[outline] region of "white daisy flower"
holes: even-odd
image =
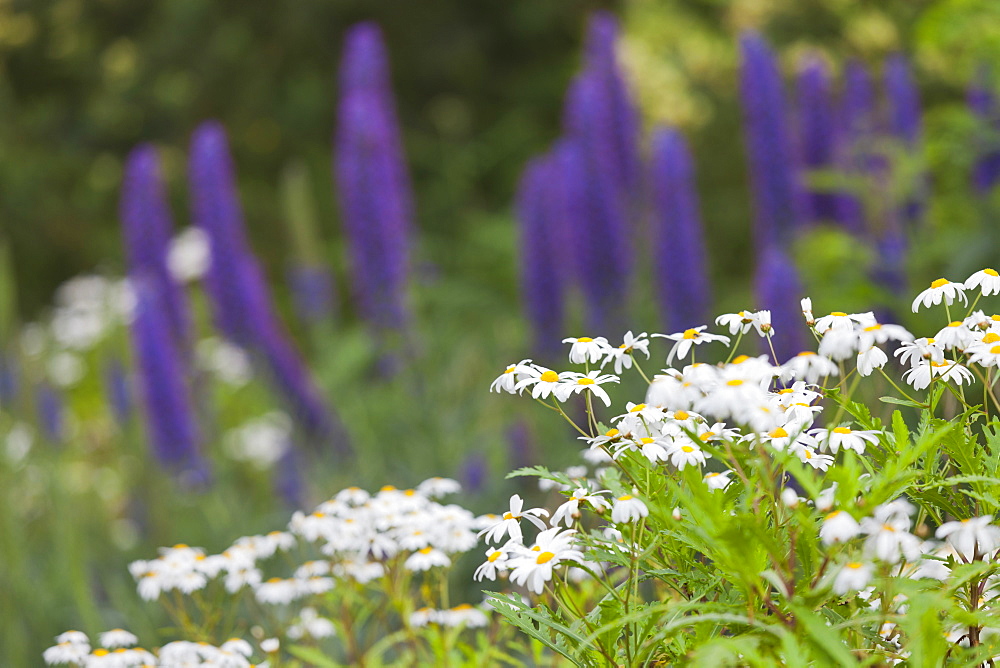
[[[839,375],[837,365],[828,358],[811,351],[803,351],[781,366],[782,377],[799,379],[811,384],[815,384],[826,377]]]
[[[130,647],[138,644],[138,638],[133,634],[123,629],[117,628],[105,632],[100,635],[100,643],[104,648],[111,649],[122,647]]]
[[[427,497],[436,499],[445,496],[456,493],[461,491],[461,485],[454,479],[439,477],[432,477],[420,483],[417,487],[417,492]]]
[[[83,664],[85,659],[89,656],[90,652],[89,640],[85,642],[80,642],[60,641],[55,645],[45,649],[42,656],[47,665],[74,664]]]
[[[405,561],[404,566],[407,570],[414,571],[426,571],[438,567],[447,567],[451,565],[451,560],[442,550],[429,546],[412,553]]]
[[[562,381],[562,386],[556,393],[557,398],[564,401],[572,394],[578,394],[585,391],[589,391],[601,400],[607,408],[611,406],[611,398],[601,386],[605,383],[618,383],[619,379],[616,375],[602,374],[596,370],[585,374],[568,374]]]
[[[903,379],[917,390],[922,390],[930,385],[932,377],[937,376],[943,380],[953,382],[959,385],[968,384],[974,381],[973,373],[962,365],[950,360],[946,360],[939,362],[922,362],[912,368],[903,375]]]
[[[964,321],[953,321],[940,330],[934,337],[936,343],[946,349],[954,349],[963,350],[977,339],[976,334],[965,325]]]
[[[611,519],[614,523],[625,523],[639,520],[641,518],[648,516],[649,511],[645,504],[639,499],[632,495],[624,495],[615,499],[612,509]]]
[[[964,283],[964,287],[970,290],[980,288],[982,296],[987,296],[1000,294],[1000,273],[991,268],[986,268],[971,275]]]
[[[291,579],[272,578],[255,586],[255,597],[260,603],[269,604],[287,604],[303,596],[306,593],[300,588],[298,579]]]
[[[900,363],[905,365],[908,364],[912,367],[917,366],[921,361],[926,360],[933,362],[940,362],[944,360],[944,349],[932,338],[920,338],[911,342],[903,343],[893,354],[900,358]]]
[[[909,519],[894,518],[887,520],[882,520],[872,517],[862,519],[860,526],[861,533],[868,534],[865,544],[865,553],[890,564],[898,563],[902,557],[909,561],[914,561],[922,555],[922,545],[920,539],[909,533]]]
[[[614,360],[614,372],[620,375],[623,369],[630,369],[633,364],[633,355],[637,352],[643,353],[647,359],[650,357],[649,348],[649,341],[647,333],[643,332],[637,336],[633,336],[632,332],[628,331],[623,338],[623,343],[616,348],[609,348],[605,353],[605,357],[601,364],[602,370],[608,362]]]
[[[832,587],[833,591],[839,595],[843,595],[853,591],[859,591],[867,586],[870,582],[873,576],[873,569],[871,565],[859,562],[849,562],[839,571],[834,580]]]
[[[509,365],[501,375],[494,380],[490,387],[490,392],[506,392],[512,394],[516,393],[516,386],[518,382],[530,377],[530,373],[531,369],[528,365],[532,362],[529,358],[516,363]]]
[[[876,369],[880,369],[888,362],[888,357],[884,351],[874,345],[869,348],[857,354],[857,367],[859,374],[863,377],[867,377]]]
[[[820,538],[824,545],[829,546],[835,543],[842,543],[852,539],[860,533],[860,524],[848,513],[841,510],[837,510],[828,514],[824,520],[819,533]]]
[[[704,481],[707,487],[711,490],[725,489],[732,481],[729,479],[730,471],[723,472],[711,472],[704,475]]]
[[[715,321],[716,325],[728,328],[731,335],[744,334],[748,332],[754,327],[755,313],[751,311],[738,311],[740,312],[724,314],[717,317]]]
[[[993,516],[988,515],[979,517],[957,521],[947,522],[939,527],[935,534],[937,538],[945,539],[960,554],[967,560],[972,560],[977,555],[986,555],[1000,547],[1000,527],[992,524]]]
[[[825,471],[835,462],[833,456],[817,453],[812,447],[803,447],[794,451],[803,463],[807,464],[815,469]]]
[[[981,345],[979,344],[974,344],[965,350],[970,355],[969,364],[978,364],[985,367],[1000,365],[1000,343]]]
[[[667,365],[671,365],[674,359],[683,359],[687,357],[692,346],[715,341],[722,342],[728,345],[730,341],[730,337],[703,332],[708,327],[703,325],[699,327],[688,329],[683,332],[666,335],[662,334],[653,334],[654,337],[666,338],[675,342],[669,353],[666,361]]]
[[[545,524],[539,517],[548,517],[549,513],[546,509],[538,508],[523,510],[523,501],[519,495],[515,494],[510,499],[509,510],[503,514],[501,519],[479,533],[479,536],[485,536],[485,541],[499,543],[503,536],[509,534],[511,539],[519,543],[524,539],[519,523],[522,518],[526,519],[540,529],[545,529]]]
[[[463,626],[469,628],[481,628],[487,626],[489,622],[487,615],[481,610],[467,603],[459,605],[448,610],[441,610],[439,618],[442,624],[447,627],[456,627]]]
[[[515,391],[520,392],[527,387],[532,386],[531,397],[538,399],[546,399],[550,394],[554,394],[558,400],[560,395],[556,391],[560,386],[563,379],[569,376],[569,372],[561,373],[536,365],[525,367],[526,378],[517,382],[515,386]]]
[[[875,323],[876,320],[872,312],[868,312],[857,314],[849,314],[844,312],[834,311],[828,315],[818,318],[815,322],[815,328],[818,333],[823,334],[832,329],[842,329],[853,330],[856,324],[863,326],[868,326]]]
[[[576,364],[591,363],[596,363],[600,361],[610,347],[606,338],[602,337],[593,338],[589,337],[581,337],[579,338],[566,338],[561,342],[572,344],[569,354],[569,361]]]
[[[682,441],[676,441],[672,443],[668,451],[671,463],[679,470],[683,470],[685,466],[690,465],[703,466],[707,457],[706,453],[689,439]]]
[[[881,432],[874,430],[853,430],[848,427],[838,427],[831,429],[820,428],[812,430],[810,434],[820,443],[822,447],[836,454],[842,446],[846,450],[853,450],[859,454],[863,454],[867,443],[877,444]]]
[[[859,349],[876,344],[883,344],[889,341],[900,341],[911,342],[914,338],[910,332],[901,326],[892,324],[882,324],[878,322],[862,327],[859,334]]]
[[[546,582],[550,581],[555,567],[566,562],[584,563],[583,553],[573,547],[574,530],[562,530],[558,528],[551,528],[539,534],[535,543],[530,549],[522,547],[509,559],[510,581],[515,584],[522,585],[535,594],[540,594],[543,590]]]
[[[611,493],[607,489],[592,493],[585,487],[577,487],[567,501],[562,504],[553,512],[550,523],[553,527],[559,525],[561,521],[568,527],[581,516],[580,503],[588,503],[599,512],[603,512],[608,506],[608,500],[599,495]]]
[[[943,300],[946,305],[951,305],[957,299],[966,304],[968,303],[963,284],[949,281],[943,278],[939,278],[931,283],[930,287],[919,294],[914,300],[912,304],[912,310],[914,313],[918,312],[920,306],[929,307],[932,305],[940,304]]]
[[[423,607],[411,613],[409,620],[410,626],[416,628],[421,628],[433,623],[434,624],[439,623],[440,611],[427,607]]]

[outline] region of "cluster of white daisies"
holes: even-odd
[[[231,639],[219,646],[185,641],[172,642],[158,649],[155,653],[136,646],[138,640],[135,635],[122,629],[115,629],[100,634],[98,648],[92,648],[89,637],[81,631],[68,631],[57,636],[55,645],[45,650],[43,658],[48,665],[74,665],[83,668],[121,668],[161,666],[166,667],[197,666],[220,668],[267,668],[268,662],[253,664],[251,660],[255,650],[247,641],[240,639]],[[261,642],[261,650],[266,653],[277,650],[277,640],[271,639]]]

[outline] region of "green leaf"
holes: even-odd
[[[296,645],[288,647],[290,653],[297,658],[307,662],[308,665],[320,668],[342,668],[346,664],[341,664],[328,657],[320,650],[316,648]]]

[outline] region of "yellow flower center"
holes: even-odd
[[[413,496],[416,494],[415,490],[411,489],[407,489],[406,491],[405,489],[404,495],[409,496]]]
[[[451,609],[454,611],[463,611],[472,609],[471,605],[467,603],[463,603]]]
[[[938,368],[946,367],[950,366],[955,363],[950,361],[946,360],[941,362],[931,362],[931,366]]]
[[[396,488],[392,485],[386,485],[379,489],[383,492],[389,492],[394,491],[398,488]]]
[[[948,327],[958,327],[962,325],[962,321],[953,321],[948,324]]]
[[[996,346],[991,347],[990,352],[995,355],[1000,354],[1000,345]]]
[[[109,650],[101,648],[100,648],[93,651],[93,655],[96,656],[105,656],[109,654]]]
[[[429,546],[419,550],[420,553],[426,555],[430,553],[433,549],[433,548]]]
[[[577,384],[580,385],[590,385],[595,384],[595,380],[593,378],[586,377],[578,379]]]
[[[1000,342],[1000,335],[993,332],[989,332],[983,337],[982,342],[985,343],[993,343]]]
[[[788,437],[787,431],[780,427],[769,433],[770,438],[783,438]]]
[[[550,561],[555,557],[554,553],[546,551],[547,552],[541,552],[536,559],[536,563],[540,565],[546,563]]]
[[[847,427],[838,427],[831,430],[835,433],[840,434],[848,434],[852,433],[851,429]]]
[[[281,582],[281,578],[273,577],[266,581],[269,583],[277,583]]]
[[[703,432],[698,438],[704,442],[708,441],[716,435],[712,432]]]
[[[694,452],[694,448],[686,445],[681,447],[681,450],[686,453],[689,453]]]
[[[827,520],[831,519],[839,515],[842,511],[838,510],[837,510],[828,514],[826,517]]]
[[[738,355],[732,362],[732,364],[740,364],[750,359],[750,357],[746,355]]]
[[[502,519],[507,520],[515,519],[514,515],[510,512],[508,511],[503,514]]]
[[[895,528],[887,524],[883,524],[882,530],[886,531],[891,532],[896,532]]]
[[[685,411],[681,410],[679,411],[675,411],[674,416],[674,420],[686,420],[691,416]]]
[[[489,555],[488,560],[491,564],[502,557],[503,552],[498,550]]]
[[[175,544],[172,549],[185,549],[189,547],[187,544]]]
[[[613,428],[606,432],[605,436],[612,439],[616,438],[619,436],[620,432],[617,428]]]
[[[629,409],[629,412],[638,412],[642,410],[646,407],[646,404],[638,404]]]
[[[806,459],[812,459],[813,457],[812,451],[807,450],[802,451],[804,452]]]
[[[803,351],[796,356],[800,357],[804,357],[809,356],[816,355],[816,353],[812,351]]]
[[[594,340],[592,338],[588,337],[581,337],[577,339],[578,344],[579,343],[586,343],[591,342]]]
[[[540,376],[539,380],[543,382],[557,382],[559,379],[559,375],[555,372],[550,370],[545,372]]]
[[[513,373],[516,367],[512,365],[506,369],[504,373],[507,374]]]
[[[926,338],[926,343],[929,344],[933,344],[935,343],[935,339],[931,337],[927,337],[929,338]]]
[[[627,501],[632,499],[633,497],[630,495],[626,495],[618,498],[619,501]]]
[[[831,316],[844,317],[846,317],[848,314],[844,312],[835,311],[830,313]]]
[[[993,277],[1000,277],[1000,274],[995,270],[991,268],[987,268],[983,270],[983,273]]]
[[[646,444],[654,443],[655,439],[647,437],[640,439],[640,442],[645,445]]]
[[[742,385],[744,381],[740,379],[734,379],[729,381],[726,383],[729,387],[730,386],[734,387]]]
[[[795,391],[791,388],[785,388],[778,390],[778,394],[789,394],[794,392]]]
[[[683,334],[683,338],[690,340],[697,338],[699,332],[695,329],[687,329]]]
[[[882,327],[882,325],[878,323],[875,324],[864,328],[864,331],[868,332],[880,330]]]
[[[846,568],[849,568],[853,570],[857,570],[863,567],[863,564],[859,562],[852,562],[847,564],[846,563]]]
[[[930,288],[939,288],[944,286],[949,283],[948,279],[940,278],[931,283]]]

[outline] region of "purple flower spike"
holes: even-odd
[[[346,37],[340,72],[340,97],[335,144],[334,170],[337,193],[350,251],[353,285],[362,315],[378,328],[401,329],[409,319],[406,297],[409,274],[409,252],[412,212],[412,197],[390,88],[386,55],[379,29],[374,24],[364,23],[353,28]]]
[[[746,143],[755,213],[755,239],[758,249],[774,243],[787,243],[803,219],[801,212],[801,194],[787,120],[785,95],[778,64],[769,47],[757,33],[747,32],[741,36],[741,94],[744,110]]]
[[[37,412],[43,432],[47,439],[54,442],[61,442],[65,435],[64,431],[65,423],[64,415],[65,409],[63,398],[53,387],[47,384],[41,384],[36,391]]]
[[[305,508],[305,484],[300,465],[299,456],[294,448],[290,444],[277,463],[274,473],[273,484],[276,492],[291,508]]]
[[[981,149],[973,167],[973,185],[979,194],[988,194],[1000,180],[1000,109],[990,79],[990,69],[984,66],[979,69],[973,82],[968,89],[967,99],[970,110],[980,124],[977,134],[977,145]]]
[[[238,200],[233,167],[224,130],[218,123],[208,122],[199,127],[192,138],[190,169],[194,221],[209,236],[212,256],[206,282],[217,324],[226,336],[249,351],[264,368],[301,423],[313,436],[333,440],[342,453],[349,450],[345,436],[331,408],[326,405],[279,319],[270,298],[263,272],[251,251],[245,234],[242,211]]]
[[[136,295],[136,306],[131,328],[131,337],[148,438],[157,459],[178,474],[190,471],[207,471],[207,465],[199,452],[201,439],[189,387],[187,383],[185,362],[176,343],[170,335],[162,296],[155,281],[133,274],[133,282]]]
[[[608,130],[612,152],[611,157],[619,186],[624,193],[632,193],[640,181],[640,163],[638,143],[639,129],[639,117],[617,58],[617,44],[619,32],[618,20],[609,12],[599,11],[592,16],[589,23],[585,49],[585,70],[601,82],[602,94],[607,100],[610,110],[611,125]]]
[[[189,309],[185,294],[168,272],[167,255],[173,229],[167,198],[156,148],[149,144],[143,144],[133,149],[126,161],[119,211],[123,226],[129,274],[142,274],[155,283],[162,299],[171,331],[183,349],[187,346],[190,329]]]
[[[578,245],[575,249],[579,282],[582,288],[587,308],[587,326],[596,331],[610,332],[611,323],[623,323],[632,269],[632,255],[627,208],[613,171],[609,167],[608,156],[614,155],[612,137],[608,130],[612,127],[612,111],[599,79],[590,73],[584,73],[575,80],[568,94],[566,117],[569,123],[569,139],[562,150],[563,178],[574,180],[570,185],[581,206],[582,217],[574,220],[572,234]]]
[[[838,165],[843,172],[857,179],[859,183],[867,183],[865,176],[875,172],[880,161],[870,150],[876,131],[875,97],[870,74],[860,61],[850,61],[845,68],[844,83],[840,104],[841,140],[838,153]],[[837,201],[837,219],[844,228],[857,235],[863,235],[867,228],[865,207],[863,201],[863,192],[854,192],[841,194]]]
[[[332,273],[323,266],[303,264],[295,264],[288,269],[288,277],[295,308],[300,320],[306,323],[315,323],[329,319],[334,315],[335,295],[334,279]]]
[[[807,170],[832,170],[834,166],[838,140],[829,73],[824,62],[818,58],[811,58],[800,71],[798,78],[798,103],[797,114],[801,160],[803,167]],[[837,196],[828,189],[809,190],[805,198],[806,218],[812,222],[837,220]]]
[[[680,331],[707,322],[711,300],[711,291],[707,273],[707,259],[691,156],[684,138],[677,130],[662,128],[655,132],[653,138],[651,176],[652,203],[654,208],[653,240],[656,287],[667,329],[671,331]]]
[[[115,358],[106,364],[104,371],[105,391],[113,413],[119,424],[125,425],[130,419],[133,407],[132,390],[128,373],[125,367],[119,359]]]
[[[904,146],[907,150],[914,154],[920,150],[922,138],[922,119],[919,93],[906,58],[901,54],[893,54],[886,60],[884,74],[885,86],[889,115],[889,127],[891,132]],[[912,226],[922,218],[926,198],[927,184],[924,176],[920,176],[912,191],[903,203],[902,218],[908,226]]]
[[[804,294],[797,270],[791,259],[777,245],[771,245],[761,254],[755,277],[755,289],[758,307],[770,310],[774,332],[772,344],[779,363],[783,363],[806,349],[806,330],[801,315],[800,301]],[[765,352],[769,352],[765,345]]]
[[[516,207],[520,227],[521,291],[524,308],[535,334],[535,348],[546,354],[556,354],[560,348],[559,342],[563,333],[566,272],[560,258],[562,251],[559,235],[558,193],[554,192],[560,185],[557,181],[559,175],[550,158],[546,156],[532,160],[523,173],[518,190]]]

